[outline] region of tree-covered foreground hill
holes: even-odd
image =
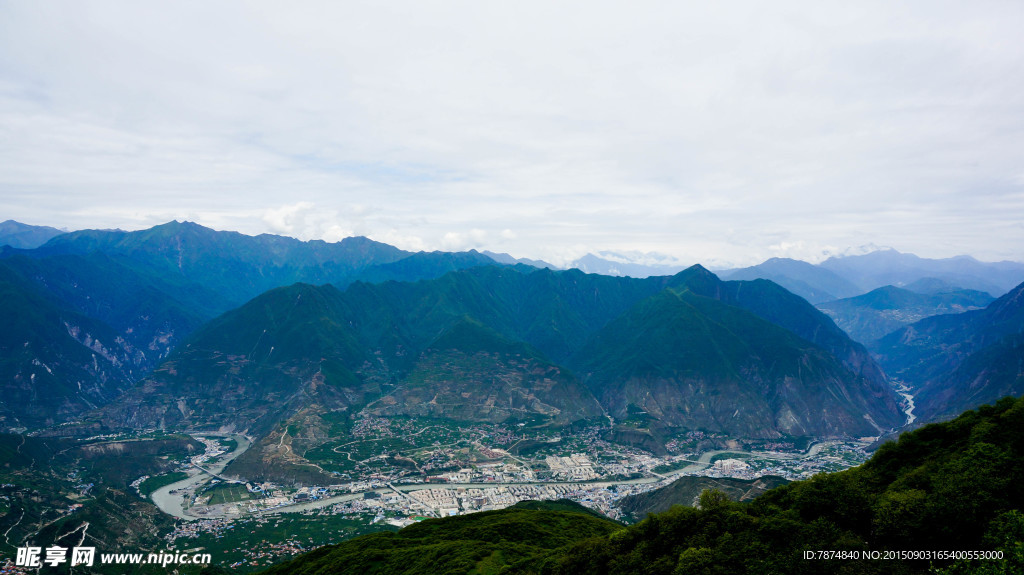
[[[943,423],[929,425],[884,445],[865,465],[838,473],[821,475],[774,489],[750,503],[732,503],[721,492],[704,492],[700,508],[678,506],[625,528],[567,504],[523,504],[504,510],[423,522],[395,533],[373,534],[315,551],[273,568],[269,573],[404,573],[627,574],[840,573],[844,574],[989,573],[1024,573],[1024,491],[1020,487],[1024,474],[1024,399],[1005,399]],[[954,551],[1002,551],[1004,560],[909,559],[905,556]],[[845,552],[845,558],[818,559],[818,551]],[[865,559],[877,550],[880,559]]]

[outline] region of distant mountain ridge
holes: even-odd
[[[339,408],[362,408],[399,384],[407,385],[373,408],[382,414],[440,414],[423,390],[443,391],[461,417],[503,418],[524,416],[559,421],[592,417],[604,410],[617,416],[649,408],[661,426],[696,425],[695,404],[709,427],[741,433],[828,433],[886,428],[894,405],[884,388],[886,376],[865,350],[804,299],[852,288],[841,273],[793,260],[775,259],[732,275],[772,273],[778,282],[797,279],[814,292],[802,298],[765,279],[723,282],[699,265],[675,274],[632,279],[543,270],[508,255],[476,252],[408,252],[361,237],[333,243],[215,231],[190,222],[171,222],[142,231],[85,230],[57,235],[35,250],[5,246],[0,257],[13,293],[0,307],[13,327],[10,342],[32,340],[37,327],[62,349],[54,355],[37,354],[24,360],[51,366],[58,356],[97,364],[64,378],[88,386],[101,376],[104,392],[81,396],[65,393],[30,394],[10,406],[41,415],[50,396],[71,398],[47,417],[28,416],[32,425],[59,422],[111,400],[178,350],[192,360],[278,382],[278,391],[268,389],[285,413],[314,396]],[[997,284],[1018,273],[1019,263],[984,264],[970,258],[930,260],[893,252],[828,260],[865,277],[897,276],[940,299],[932,311],[957,311],[981,300],[939,293],[963,279],[983,274]],[[196,352],[179,345],[203,326],[226,328],[223,314],[254,299],[275,309],[232,325],[247,336],[221,335],[222,344]],[[1009,379],[1019,346],[1011,339],[964,364],[957,377],[967,378],[967,368]],[[761,407],[744,415],[760,424],[732,422],[722,403],[712,410],[692,400],[728,385],[738,402]],[[631,272],[638,276],[673,268],[664,255],[599,253],[604,264],[648,266]],[[293,319],[281,312],[302,293],[325,306],[286,338],[280,330]],[[202,403],[154,418],[148,407],[132,417],[155,425],[207,416],[214,403]],[[798,406],[795,398],[815,398],[824,388],[861,407],[832,409],[816,419],[805,414],[823,398]],[[920,346],[913,337],[884,353],[890,373],[900,374]],[[472,333],[492,348],[467,350],[464,344],[445,347],[459,333]],[[289,340],[311,336],[316,345],[280,360]],[[506,406],[482,411],[469,381]],[[913,295],[881,298],[900,302],[903,318],[912,317]],[[969,349],[951,337],[974,337],[962,329],[944,340],[945,349]],[[263,329],[279,338],[260,359]],[[616,321],[642,333],[639,339],[608,327]],[[267,423],[279,416],[263,410],[245,421]],[[30,319],[35,309],[44,310],[45,327]],[[246,331],[249,322],[271,324],[258,332]],[[672,371],[686,356],[698,363]],[[880,271],[870,273],[872,258],[881,258]],[[11,372],[31,374],[34,368],[20,366]],[[215,380],[198,394],[214,394]],[[315,284],[332,284],[341,296]],[[19,357],[11,343],[5,357]],[[249,401],[239,387],[239,406]],[[923,393],[921,414],[930,409]],[[666,334],[661,340],[643,333]],[[789,358],[772,363],[764,357]]]
[[[735,270],[729,270],[720,274],[724,280],[743,280],[766,279],[773,281],[814,304],[857,295],[862,291],[851,282],[830,271],[806,262],[785,258],[772,258],[759,265]]]
[[[797,260],[774,258],[752,267],[719,271],[722,279],[770,279],[815,304],[857,296],[887,285],[891,285],[925,293],[958,289],[967,289],[1002,295],[1024,280],[1024,263],[1006,261],[1000,262],[981,262],[969,256],[960,256],[942,259],[928,259],[890,249],[884,249],[861,255],[832,257],[817,265]]]
[[[597,255],[590,253],[570,263],[568,267],[572,269],[578,269],[586,273],[591,273],[614,276],[624,276],[638,278],[673,275],[683,270],[686,266],[674,263],[660,263],[670,258],[656,254],[648,254],[649,258],[639,258],[608,252],[601,252]],[[637,261],[637,259],[654,259],[650,262]]]
[[[946,416],[1006,395],[1020,396],[1024,391],[1024,282],[984,308],[955,315],[940,315],[924,319],[887,335],[873,345],[873,351],[888,373],[904,381],[917,391],[917,413],[924,419]]]
[[[62,230],[48,226],[37,226],[25,224],[12,220],[0,221],[0,246],[7,246],[18,249],[32,249],[42,245],[55,236],[66,233],[66,230]]]
[[[891,286],[883,286],[863,295],[820,304],[816,306],[827,314],[855,340],[867,345],[895,330],[930,316],[945,314],[956,314],[983,308],[995,300],[987,293],[974,290],[959,290],[927,294],[923,294]]]
[[[819,265],[823,268],[835,272],[867,291],[887,285],[904,286],[925,278],[934,278],[946,281],[962,288],[987,292],[996,296],[1002,295],[1024,281],[1024,263],[1012,262],[981,262],[970,256],[960,256],[942,259],[929,259],[892,250],[881,250],[863,255],[830,258]]]

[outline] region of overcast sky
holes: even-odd
[[[596,250],[658,252],[688,263],[748,265],[777,255],[812,260],[876,244],[935,258],[968,253],[985,260],[1024,258],[1024,2],[525,2],[84,2],[0,2],[0,218],[60,227],[141,229],[176,218],[251,234],[268,232],[308,239],[364,235],[408,249],[489,249],[561,263]]]

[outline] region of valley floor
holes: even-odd
[[[164,540],[176,550],[201,548],[215,551],[215,562],[244,571],[272,564],[285,557],[362,533],[401,527],[429,517],[442,517],[505,508],[524,500],[570,499],[621,521],[632,519],[617,505],[622,498],[666,486],[683,475],[751,479],[767,475],[799,480],[819,472],[840,470],[865,461],[867,441],[820,441],[801,451],[790,443],[763,443],[755,447],[695,451],[691,448],[707,438],[699,434],[668,442],[669,452],[659,456],[638,448],[620,445],[600,439],[606,430],[592,427],[573,434],[518,429],[497,425],[462,427],[445,422],[379,418],[361,423],[362,436],[323,446],[310,458],[337,480],[331,484],[291,487],[269,482],[258,483],[223,473],[227,463],[251,447],[247,437],[197,433],[193,436],[207,447],[205,453],[195,456],[179,470],[189,474],[188,478],[160,487],[150,496],[162,510],[180,520]],[[331,526],[301,537],[304,524]],[[740,445],[723,437],[715,441]]]

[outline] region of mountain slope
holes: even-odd
[[[1019,365],[1024,357],[1018,342],[1024,331],[1024,283],[982,309],[955,315],[942,315],[925,319],[885,336],[872,349],[888,372],[902,379],[919,392],[918,413],[923,418],[931,418],[975,405],[980,401],[988,401],[999,394],[1019,391]]]
[[[2,263],[20,274],[60,305],[102,322],[117,331],[119,336],[141,353],[130,368],[138,378],[148,372],[181,341],[206,321],[213,318],[229,305],[224,299],[204,286],[149,272],[137,266],[133,267],[97,252],[86,255],[63,255],[40,258],[31,258],[20,255],[4,259]]]
[[[741,502],[751,501],[770,489],[789,483],[786,479],[776,476],[765,476],[754,479],[741,479],[726,477],[683,476],[664,487],[650,491],[626,496],[619,501],[618,507],[635,518],[642,519],[648,514],[665,512],[675,505],[696,506],[699,502],[700,495],[706,490],[715,490],[725,493],[731,500]]]
[[[831,271],[857,285],[865,292],[887,285],[904,286],[925,278],[940,279],[964,288],[987,292],[994,295],[1004,294],[1024,280],[1024,264],[1015,262],[981,262],[969,256],[960,256],[943,259],[929,259],[888,249],[857,256],[833,257],[819,264],[821,268]]]
[[[53,425],[109,402],[131,384],[130,370],[138,351],[122,340],[114,330],[100,322],[59,306],[16,271],[0,262],[0,351],[0,429]]]
[[[687,290],[669,290],[647,299],[606,326],[582,352],[579,370],[588,385],[613,416],[626,418],[631,409],[638,409],[668,426],[724,432],[729,435],[746,437],[859,435],[875,435],[900,423],[899,412],[887,389],[855,376],[827,351],[747,311]]]
[[[234,427],[260,434],[311,402],[329,409],[343,408],[366,400],[363,382],[351,371],[366,362],[367,354],[347,326],[337,322],[340,292],[331,286],[318,287],[298,284],[285,288],[278,288],[208,323],[179,348],[144,381],[102,412],[102,420],[115,427]]]
[[[25,224],[12,220],[0,221],[0,246],[8,246],[18,249],[31,249],[42,245],[52,238],[67,232],[48,226],[37,226]]]
[[[343,280],[370,266],[394,262],[410,255],[396,248],[364,238],[347,238],[334,244],[317,240],[305,242],[291,238],[266,234],[249,236],[235,232],[215,231],[193,223],[176,221],[135,232],[85,230],[57,236],[33,252],[34,257],[61,254],[87,254],[98,251],[116,259],[126,259],[134,266],[143,266],[152,271],[201,284],[221,295],[234,307],[267,290],[297,282],[328,283]]]
[[[856,295],[862,291],[855,285],[831,271],[806,262],[785,258],[772,258],[760,264],[752,267],[733,270],[720,274],[724,280],[748,280],[763,279],[770,280],[784,287],[791,292],[815,304]]]
[[[827,314],[855,340],[867,344],[876,340],[891,332],[927,317],[944,314],[955,314],[983,308],[995,300],[988,293],[971,290],[960,290],[926,295],[892,286],[886,286],[856,297],[819,304],[818,308]]]
[[[366,575],[373,573],[425,573],[438,574],[495,573],[515,562],[543,551],[560,548],[589,538],[606,536],[621,529],[621,525],[569,501],[552,502],[523,502],[503,510],[482,512],[443,519],[429,519],[403,529],[396,533],[382,533],[361,537],[321,549],[269,569],[266,573],[309,574],[328,573]]]
[[[722,282],[698,265],[675,276],[641,279],[619,278],[516,267],[481,267],[450,273],[436,280],[376,284],[356,283],[343,292],[329,286],[298,285],[273,290],[207,324],[136,390],[103,413],[108,426],[233,426],[263,433],[299,411],[365,410],[368,414],[446,417],[466,421],[531,421],[561,425],[603,414],[593,395],[618,414],[639,400],[625,398],[657,390],[662,402],[660,424],[772,437],[782,433],[818,435],[877,435],[878,428],[890,428],[902,420],[892,396],[871,359],[824,316],[805,301],[770,282]],[[719,395],[713,411],[701,412],[702,390]],[[695,384],[679,395],[677,384],[665,384],[665,372]],[[654,308],[642,322],[630,317],[637,305]],[[581,385],[574,373],[586,374],[589,390]]]
[[[406,378],[401,388],[368,406],[365,411],[378,415],[409,415],[494,423],[542,418],[564,425],[578,420],[595,418],[604,414],[601,406],[569,371],[551,363],[529,344],[512,342],[477,321],[467,318],[445,331],[439,338],[429,345]]]

